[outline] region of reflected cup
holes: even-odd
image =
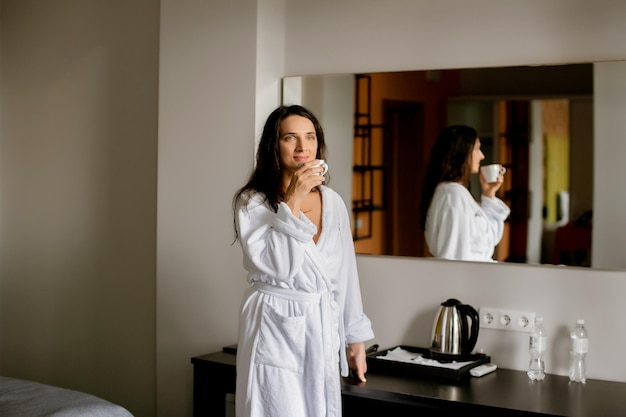
[[[506,172],[506,168],[500,164],[491,164],[489,165],[481,166],[480,171],[487,183],[492,183],[497,182],[498,177]]]

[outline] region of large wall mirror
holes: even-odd
[[[365,254],[424,257],[429,255],[419,224],[422,181],[430,150],[439,130],[448,124],[468,124],[478,131],[486,158],[484,163],[499,162],[509,169],[499,195],[511,208],[504,237],[496,249],[496,259],[500,262],[592,266],[593,168],[593,63],[551,66],[530,66],[330,75],[285,78],[283,85],[283,104],[304,104],[316,113],[324,126],[329,147],[330,185],[341,193],[352,212],[355,247],[358,253]],[[478,178],[473,178],[472,192],[479,196]]]

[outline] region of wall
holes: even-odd
[[[622,271],[590,271],[580,268],[550,266],[541,268],[519,264],[482,264],[419,259],[360,256],[359,262],[365,307],[375,327],[376,340],[383,348],[403,344],[428,346],[432,323],[440,302],[452,297],[477,307],[508,308],[535,312],[544,318],[549,332],[548,342],[547,373],[552,374],[567,374],[567,335],[576,318],[585,318],[590,335],[590,354],[588,358],[588,373],[591,378],[626,381],[626,366],[621,358],[626,337],[619,310],[621,295],[626,288],[626,274]],[[524,370],[528,363],[528,336],[523,333],[494,330],[480,330],[477,347],[492,356],[492,361],[504,368]]]
[[[231,203],[235,190],[244,183],[251,171],[257,127],[256,113],[267,115],[279,100],[280,78],[273,68],[282,68],[281,42],[274,42],[273,27],[265,21],[272,18],[271,7],[267,19],[258,14],[256,1],[222,2],[199,2],[191,0],[161,0],[161,33],[159,101],[159,151],[157,277],[157,402],[158,416],[191,416],[192,372],[190,357],[218,350],[223,346],[236,342],[237,312],[245,284],[239,247],[231,244],[234,239]],[[267,29],[257,38],[257,24]],[[258,65],[264,69],[257,74]]]
[[[478,0],[463,3],[453,0],[394,0],[384,3],[374,0],[323,0],[315,2],[289,1],[287,5],[287,27],[285,69],[285,75],[305,75],[453,68],[507,66],[538,64],[600,61],[624,59],[626,55],[626,45],[618,41],[624,33],[619,21],[624,17],[624,4],[619,0],[600,0],[593,4],[580,0],[557,0],[547,3],[540,0],[519,1],[502,3],[495,0]]]
[[[89,392],[125,406],[138,417],[155,415],[155,332],[156,160],[159,8],[156,0],[123,1],[69,0],[62,2],[45,2],[30,0],[1,0],[1,49],[0,187],[0,325],[1,375],[29,379]]]

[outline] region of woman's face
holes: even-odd
[[[282,169],[288,171],[295,171],[305,162],[313,160],[316,158],[318,143],[315,129],[313,124],[308,118],[296,115],[293,115],[286,118],[281,122],[279,132],[279,143],[280,161]]]
[[[480,148],[481,148],[480,138],[477,138],[474,145],[473,151],[471,157],[471,173],[474,174],[479,172],[480,167],[480,163],[485,157],[483,153]]]

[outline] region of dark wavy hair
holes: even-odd
[[[474,128],[463,125],[452,125],[441,130],[432,149],[425,178],[421,206],[421,227],[425,228],[427,212],[438,184],[442,182],[459,182],[469,188],[470,184],[472,154],[478,135]]]
[[[264,126],[257,151],[255,167],[246,184],[234,194],[232,205],[235,212],[238,199],[243,198],[246,203],[252,194],[258,192],[263,194],[270,207],[276,212],[280,203],[284,197],[282,186],[282,170],[280,160],[280,150],[279,146],[280,128],[282,121],[291,116],[295,115],[307,118],[314,124],[317,140],[317,146],[316,159],[325,159],[326,148],[323,129],[315,115],[303,106],[297,105],[282,106],[274,110],[268,117]],[[237,233],[235,228],[236,238]]]

